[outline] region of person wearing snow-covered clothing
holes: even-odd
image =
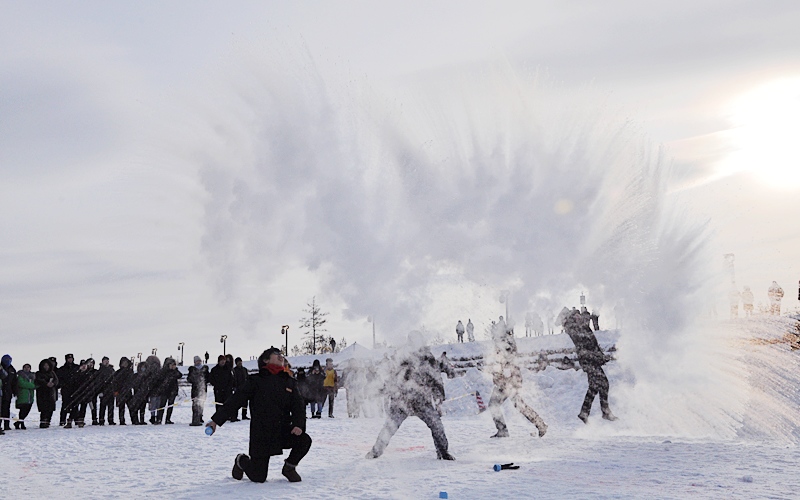
[[[468,322],[466,326],[467,339],[470,343],[475,341],[474,332],[474,326],[470,319],[468,319]]]
[[[774,315],[780,315],[781,301],[784,295],[783,289],[778,285],[774,280],[768,290],[768,295],[770,303],[770,313]]]
[[[739,304],[741,298],[741,294],[735,284],[730,288],[729,295],[730,315],[731,319],[738,318],[738,314]]]
[[[60,413],[59,425],[63,426],[67,423],[70,410],[73,406],[72,404],[73,394],[76,389],[76,375],[79,367],[74,362],[74,358],[73,354],[65,354],[65,364],[58,368],[55,372],[58,378],[61,391],[61,397],[62,401]]]
[[[8,373],[3,368],[2,364],[0,364],[0,398],[1,400],[4,390],[4,385],[8,377]],[[2,421],[0,421],[0,435],[5,434],[4,427],[2,424]]]
[[[131,361],[126,357],[121,357],[119,363],[119,368],[115,373],[112,383],[112,390],[115,396],[117,406],[119,415],[119,425],[126,425],[125,414],[125,410],[132,397],[133,383],[133,378],[134,374],[132,368]],[[131,417],[131,423],[134,424],[133,411],[129,410]]]
[[[445,373],[448,378],[451,379],[455,377],[455,372],[449,359],[447,356],[446,351],[443,351],[438,361],[439,365],[439,369],[441,373]]]
[[[18,420],[14,424],[15,429],[25,429],[24,420],[30,412],[34,401],[35,391],[35,374],[31,370],[31,365],[26,363],[23,366],[22,370],[17,373],[17,378],[16,382],[17,386],[15,405],[18,411]]]
[[[204,365],[200,356],[194,356],[194,365],[188,368],[187,379],[191,385],[192,411],[192,421],[191,426],[201,426],[203,422],[203,410],[206,398],[207,390],[207,381],[209,374],[208,366]]]
[[[235,391],[237,391],[244,386],[245,383],[249,374],[247,369],[243,365],[243,361],[239,356],[234,360],[235,366],[233,369]],[[241,420],[249,420],[247,413],[247,406],[242,407],[242,416]]]
[[[599,394],[600,404],[604,419],[613,421],[618,419],[611,413],[608,401],[609,384],[608,379],[601,366],[607,362],[605,354],[600,347],[596,337],[589,327],[584,324],[580,312],[574,311],[566,319],[564,324],[566,332],[574,344],[579,364],[587,375],[589,386],[578,418],[587,424],[594,397]]]
[[[300,482],[301,478],[296,470],[297,465],[308,452],[312,443],[311,437],[305,432],[306,420],[304,404],[297,388],[297,381],[283,369],[283,357],[279,348],[272,347],[261,354],[258,359],[259,372],[249,376],[244,386],[217,409],[207,426],[215,430],[236,415],[241,407],[249,403],[251,411],[249,449],[249,454],[238,454],[235,460],[232,475],[238,481],[246,475],[251,481],[263,483],[267,479],[270,457],[283,454],[283,449],[292,449],[283,466],[282,473],[290,482]]]
[[[136,371],[132,377],[131,383],[132,389],[132,395],[128,402],[129,413],[131,417],[132,425],[146,425],[145,416],[145,411],[147,399],[147,380],[148,376],[147,371],[147,364],[143,362],[139,362]]]
[[[522,372],[516,362],[517,346],[512,332],[504,331],[499,328],[493,332],[493,357],[490,364],[494,385],[488,406],[497,430],[496,434],[490,437],[496,438],[509,437],[509,432],[503,416],[502,405],[507,399],[511,399],[516,409],[537,428],[537,435],[543,438],[547,429],[547,425],[534,409],[529,406],[522,398]]]
[[[462,320],[458,320],[458,322],[456,326],[457,340],[459,342],[463,343],[463,337],[465,330],[464,326],[461,321]]]
[[[230,368],[226,365],[227,361],[225,356],[219,354],[218,359],[218,364],[213,367],[209,372],[208,383],[214,387],[214,395],[216,404],[222,404],[230,397],[233,391],[234,383],[233,373]],[[230,417],[235,420],[238,415],[234,415]]]
[[[389,409],[386,421],[372,449],[367,453],[366,458],[377,458],[382,455],[391,438],[397,431],[402,423],[410,416],[416,416],[422,420],[431,431],[438,459],[455,460],[448,450],[448,442],[439,412],[437,408],[445,398],[444,388],[438,368],[438,364],[430,349],[426,347],[424,335],[417,331],[412,331],[408,337],[408,344],[396,370],[387,382],[387,391],[390,397]]]
[[[744,286],[741,295],[743,310],[746,318],[752,315],[754,308],[754,295],[751,290],[749,286]]]
[[[12,364],[12,358],[9,354],[5,354],[0,361],[0,365],[6,373],[6,377],[3,383],[3,391],[0,397],[0,418],[3,418],[2,424],[5,430],[10,430],[10,412],[11,402],[16,390],[16,370]]]
[[[590,317],[592,325],[593,330],[596,332],[600,330],[599,321],[599,314],[595,311],[597,310],[592,310],[591,314],[590,312]]]
[[[55,413],[59,381],[56,373],[53,369],[53,363],[48,359],[43,359],[39,364],[38,370],[35,375],[36,397],[37,408],[40,413],[40,428],[49,428],[54,411]]]
[[[108,425],[116,425],[114,418],[114,401],[115,399],[113,387],[113,382],[115,371],[113,365],[111,365],[108,357],[104,356],[98,369],[98,384],[100,387],[100,393],[98,419],[100,425],[105,425],[106,414],[108,416]]]

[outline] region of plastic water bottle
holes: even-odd
[[[493,467],[494,471],[499,472],[501,469],[502,471],[502,466],[499,464],[495,464]]]
[[[214,429],[210,426],[206,426],[205,429],[205,434],[209,436],[210,436],[214,433]]]
[[[439,498],[442,499],[448,499],[448,493],[445,491],[440,491],[439,494]]]

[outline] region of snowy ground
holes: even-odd
[[[467,410],[443,418],[455,462],[437,461],[428,429],[415,417],[405,422],[380,459],[364,459],[384,421],[380,418],[347,419],[343,392],[337,400],[336,419],[308,420],[308,431],[314,440],[311,451],[298,468],[304,482],[290,485],[280,474],[281,459],[276,456],[266,485],[231,479],[230,471],[235,454],[247,451],[248,427],[246,422],[229,423],[207,438],[201,428],[189,427],[190,409],[185,405],[176,410],[174,426],[55,428],[40,430],[29,421],[29,431],[10,431],[0,438],[0,482],[6,495],[21,498],[123,496],[193,498],[212,498],[231,495],[247,498],[438,498],[441,490],[452,498],[798,498],[800,475],[796,472],[800,451],[793,440],[690,438],[641,431],[641,417],[626,411],[627,406],[615,396],[614,387],[623,385],[629,376],[614,364],[608,366],[613,407],[618,411],[620,422],[602,421],[596,402],[589,425],[583,425],[576,417],[587,383],[583,372],[550,368],[543,372],[526,374],[526,399],[549,423],[548,435],[541,439],[529,435],[535,428],[508,406],[504,407],[511,434],[509,439],[489,439],[495,430],[488,412],[473,415]],[[513,462],[521,466],[520,470],[493,472],[492,464]]]

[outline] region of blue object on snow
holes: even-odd
[[[753,481],[753,477],[751,476],[744,476],[743,478],[742,476],[742,481],[748,483],[752,483]]]
[[[442,499],[448,499],[448,495],[446,491],[440,491],[439,494],[439,498]]]
[[[494,471],[500,471],[502,468],[503,467],[499,464],[495,464],[493,467]]]
[[[206,426],[205,429],[205,434],[209,436],[210,436],[214,433],[214,429],[212,427],[208,426]]]

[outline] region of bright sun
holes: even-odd
[[[728,157],[726,162],[731,170],[738,171],[745,170],[753,172],[764,182],[774,187],[791,188],[800,187],[800,77],[777,80],[759,87],[741,96],[733,102],[730,108],[730,115],[735,127],[730,133],[735,149]]]

